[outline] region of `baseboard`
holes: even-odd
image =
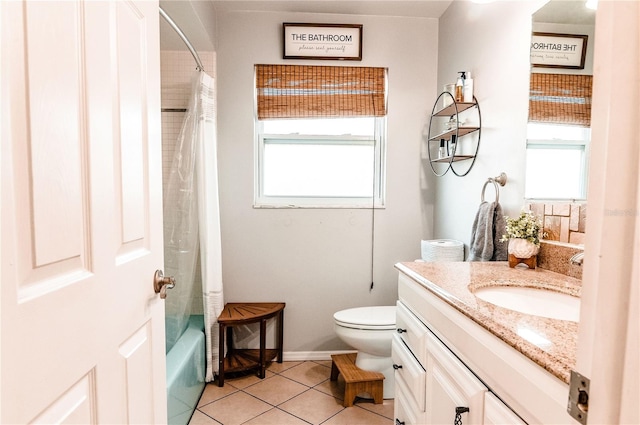
[[[330,361],[332,354],[340,354],[351,353],[356,350],[343,350],[341,351],[322,351],[300,352],[283,352],[283,361]]]

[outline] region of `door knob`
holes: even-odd
[[[154,277],[154,289],[155,293],[159,293],[161,299],[165,299],[167,294],[167,289],[171,289],[175,287],[175,278],[170,276],[166,278],[161,270],[156,270]]]

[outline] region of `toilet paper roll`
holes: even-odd
[[[427,262],[444,261],[464,261],[464,244],[460,241],[445,239],[440,239],[436,240],[421,240],[421,259]]]

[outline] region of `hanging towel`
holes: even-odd
[[[469,261],[507,261],[507,242],[500,242],[500,239],[505,232],[506,225],[501,206],[498,202],[481,202],[473,224],[471,239],[470,244]]]

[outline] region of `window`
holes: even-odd
[[[384,173],[384,150],[385,118],[362,118],[283,120],[257,121],[258,137],[256,173],[256,206],[323,207],[370,207],[383,205]]]
[[[385,135],[386,131],[386,70],[381,68],[257,65],[256,70],[256,116],[255,207],[328,207],[370,208],[384,206]]]
[[[530,79],[529,122],[527,130],[526,174],[525,197],[532,199],[556,199],[579,200],[586,199],[588,155],[589,151],[592,84],[593,77],[588,75],[532,73]]]
[[[586,188],[588,160],[588,149],[590,138],[590,129],[585,127],[534,123],[529,123],[526,160],[525,197],[531,199],[586,199]]]

